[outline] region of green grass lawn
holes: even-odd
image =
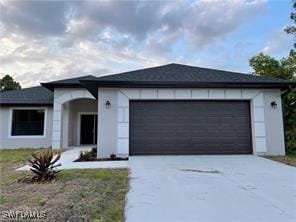
[[[26,184],[18,182],[19,179],[29,174],[31,172],[16,172],[15,169],[23,165],[30,157],[32,152],[36,151],[36,149],[22,149],[18,150],[0,150],[1,189],[0,202],[1,211],[10,210],[29,210],[46,211],[47,215],[46,221],[124,221],[124,217],[125,195],[127,191],[128,183],[128,169],[113,170],[109,169],[99,170],[95,169],[83,170],[64,170],[59,174],[56,182],[41,184]]]
[[[292,166],[296,167],[296,154],[288,154],[285,156],[266,156],[266,158],[276,161]]]

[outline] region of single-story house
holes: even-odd
[[[267,155],[285,155],[285,146],[281,94],[281,90],[295,87],[296,83],[285,80],[264,78],[259,76],[190,66],[177,64],[166,65],[100,77],[88,76],[44,83],[37,87],[1,92],[0,109],[1,134],[0,142],[1,148],[44,147],[63,148],[88,144],[97,145],[99,157],[107,157],[114,152],[117,156],[140,155],[186,155],[209,154],[244,154]]]

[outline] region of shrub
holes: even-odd
[[[95,147],[94,146],[91,150],[92,153],[96,155],[95,156],[97,155],[97,148]]]
[[[39,153],[33,153],[32,155],[33,159],[29,160],[29,163],[31,167],[30,169],[34,174],[34,175],[31,179],[32,182],[44,182],[49,181],[56,180],[56,174],[60,172],[55,169],[57,167],[62,165],[60,164],[55,165],[55,164],[60,158],[60,153],[54,156],[52,149],[48,148],[48,149]]]
[[[110,156],[111,161],[112,160],[116,160],[117,158],[116,154],[112,153]]]
[[[97,151],[96,147],[94,147],[89,151],[81,151],[79,156],[79,160],[82,161],[89,161],[97,158]]]

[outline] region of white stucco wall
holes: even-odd
[[[284,154],[284,142],[281,104],[280,97],[280,90],[244,89],[155,89],[108,89],[100,88],[98,91],[99,133],[98,131],[99,145],[99,150],[98,155],[102,157],[106,157],[115,152],[119,156],[128,156],[129,152],[129,100],[138,99],[143,100],[147,99],[160,100],[176,99],[201,100],[249,100],[250,102],[252,131],[253,153],[260,155],[277,155]],[[275,100],[278,104],[277,109],[272,109],[269,102]],[[106,110],[105,103],[108,99],[112,104],[110,108]],[[115,125],[115,119],[117,123]]]
[[[281,91],[279,90],[265,90],[263,91],[264,99],[264,115],[266,120],[265,122],[267,149],[267,154],[272,155],[285,155],[285,148],[284,133],[282,109]],[[270,103],[274,101],[277,103],[277,108],[275,109],[271,107]]]
[[[118,92],[116,89],[101,89],[100,88],[98,98],[99,96],[98,103],[98,142],[97,147],[98,145],[98,152],[97,152],[99,157],[109,157],[111,153],[118,154],[117,143],[117,112],[118,108],[117,104]],[[105,104],[108,99],[112,105],[107,109]]]
[[[6,148],[46,148],[51,146],[52,134],[52,128],[53,108],[51,107],[27,107],[25,106],[21,107],[17,106],[19,107],[0,107],[0,147],[1,149]],[[11,132],[10,133],[11,127],[11,111],[15,108],[19,109],[21,108],[28,109],[32,108],[45,109],[45,135],[43,136],[10,136]]]
[[[46,126],[45,137],[34,138],[26,137],[9,137],[10,121],[10,110],[14,107],[0,107],[0,148],[45,147],[53,146],[55,148],[71,145],[78,145],[77,116],[79,112],[98,112],[98,155],[101,157],[109,157],[113,152],[119,156],[128,156],[129,152],[129,100],[138,99],[144,100],[146,99],[165,100],[170,99],[207,100],[216,99],[227,100],[244,99],[250,101],[252,125],[252,137],[254,154],[281,155],[285,154],[285,150],[281,98],[281,92],[277,89],[130,89],[100,88],[98,91],[98,101],[85,89],[56,89],[54,95],[55,96],[54,107],[47,107],[46,116]],[[273,109],[270,104],[273,100],[278,104],[276,109]],[[108,99],[112,105],[107,109],[105,104]],[[90,99],[94,100],[85,100],[85,98]]]

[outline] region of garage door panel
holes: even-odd
[[[136,155],[171,154],[243,154],[252,153],[249,102],[247,101],[130,101],[130,155]]]

